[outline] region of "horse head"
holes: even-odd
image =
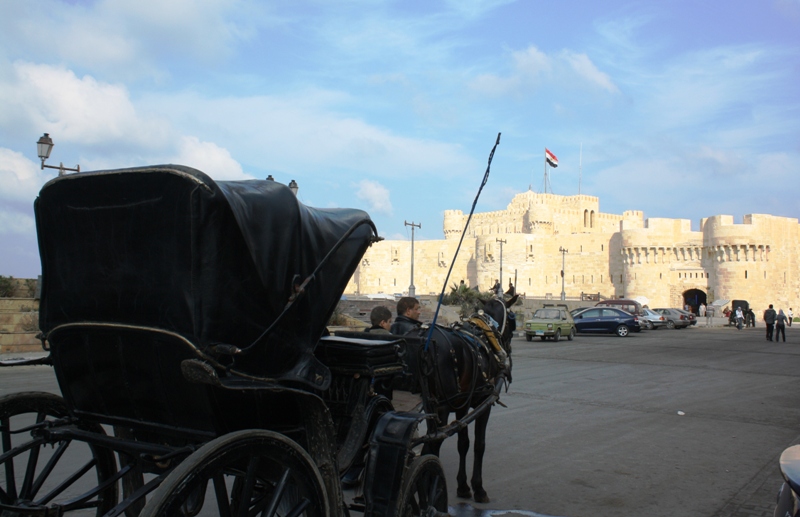
[[[483,306],[482,312],[490,317],[495,324],[501,346],[509,353],[511,340],[513,336],[513,332],[516,328],[516,323],[515,314],[509,309],[518,301],[519,295],[515,295],[506,300],[496,296],[482,300]]]

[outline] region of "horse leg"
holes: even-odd
[[[459,466],[457,476],[457,496],[461,498],[472,498],[472,493],[467,482],[466,465],[466,457],[469,450],[470,442],[467,426],[458,431],[457,447],[459,455]],[[467,412],[468,407],[456,412],[456,419],[460,420]]]
[[[483,458],[486,446],[486,431],[491,410],[491,405],[483,414],[476,418],[474,428],[475,440],[473,451],[474,460],[472,477],[471,482],[475,501],[481,503],[488,503],[490,500],[482,485],[482,470]]]

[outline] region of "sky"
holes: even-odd
[[[543,193],[544,148],[558,156],[558,168],[550,170],[549,188],[554,194],[598,196],[602,213],[642,210],[646,217],[688,218],[696,231],[702,217],[761,213],[798,218],[800,209],[800,0],[669,1],[505,0],[96,0],[0,0],[0,275],[31,278],[41,273],[32,205],[40,189],[57,172],[40,168],[35,142],[45,131],[56,143],[48,163],[87,171],[169,163],[193,166],[219,181],[272,177],[283,183],[298,182],[300,201],[314,207],[352,207],[367,210],[386,239],[411,239],[410,223],[421,224],[414,239],[442,239],[443,210],[471,208],[498,133],[503,133],[476,211],[504,210],[515,194],[531,189]]]

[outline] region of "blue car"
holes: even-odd
[[[574,322],[577,332],[582,333],[614,333],[621,337],[625,337],[631,332],[639,332],[641,328],[635,316],[625,311],[618,309],[606,307],[596,307],[583,310],[573,315]]]

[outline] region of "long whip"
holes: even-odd
[[[434,328],[435,328],[443,298],[448,285],[449,279],[468,228],[479,198],[483,188],[487,182],[489,177],[491,164],[496,148],[500,142],[501,133],[498,133],[496,141],[489,155],[487,167],[483,178],[473,203],[458,245],[443,285],[439,298],[433,320],[426,339],[424,350],[427,351],[431,340]]]

